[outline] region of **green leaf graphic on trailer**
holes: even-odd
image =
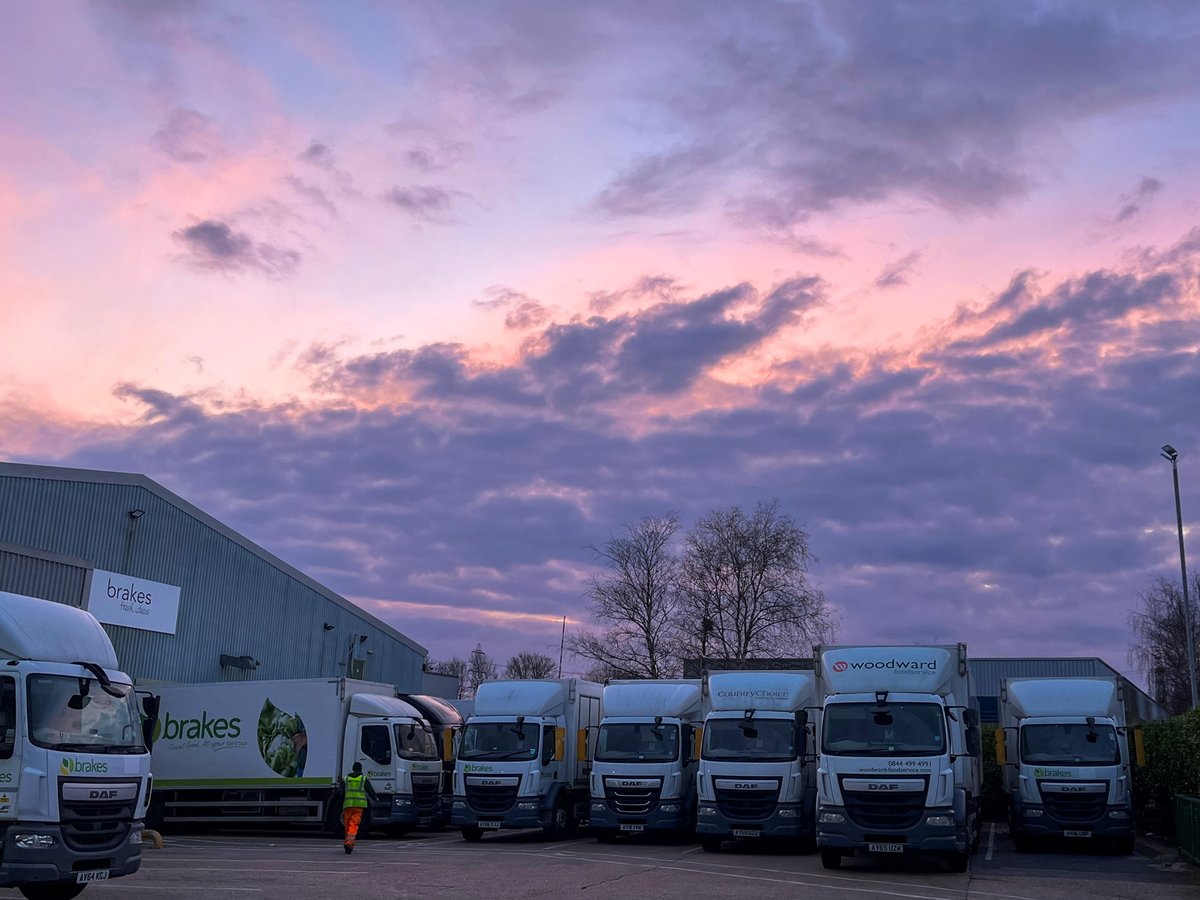
[[[303,719],[297,714],[291,714],[278,709],[268,698],[265,702],[259,717],[257,737],[260,754],[267,765],[278,774],[287,778],[302,778],[307,755],[307,734]]]

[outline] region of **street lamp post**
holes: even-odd
[[[1168,443],[1161,448],[1161,455],[1172,464],[1180,561],[1183,587],[1184,617],[1183,615],[1188,667],[1188,676],[1191,706],[1194,710],[1198,706],[1197,697],[1195,643],[1191,620],[1191,612],[1184,543],[1178,468],[1177,463],[1178,451]]]

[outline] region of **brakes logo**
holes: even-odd
[[[933,660],[925,662],[920,661],[898,660],[894,658],[889,660],[883,660],[848,663],[842,659],[832,664],[832,669],[836,672],[844,672],[848,668],[858,670],[874,670],[878,669],[895,670],[926,671],[937,671],[937,661]]]
[[[63,757],[60,763],[59,774],[65,776],[87,774],[106,774],[108,770],[108,762],[100,761],[84,761]]]

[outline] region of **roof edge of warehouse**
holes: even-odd
[[[295,579],[353,614],[360,616],[418,653],[428,656],[428,649],[421,645],[361,607],[338,594],[175,493],[143,474],[64,467],[6,461],[0,461],[0,476],[21,477],[48,480],[106,484],[120,484],[144,488]]]

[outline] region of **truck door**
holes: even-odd
[[[394,755],[392,746],[391,729],[387,724],[365,724],[361,726],[358,759],[362,764],[373,789],[380,794],[392,794],[395,789],[393,766]]]
[[[12,675],[0,676],[0,820],[13,818],[17,815],[16,792],[20,767],[20,759],[14,760],[18,723],[16,680]]]

